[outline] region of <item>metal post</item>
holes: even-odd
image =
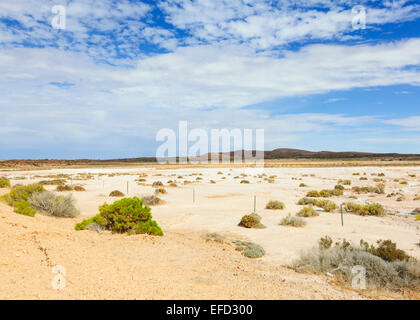
[[[343,220],[343,204],[340,205],[341,211],[341,221],[342,227],[344,225]]]

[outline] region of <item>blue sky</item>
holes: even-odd
[[[282,0],[274,1],[252,0],[171,0],[167,1],[93,0],[25,0],[0,2],[0,159],[45,158],[116,158],[154,155],[160,143],[156,141],[156,133],[163,128],[178,128],[178,121],[187,120],[189,128],[218,129],[265,129],[265,150],[283,147],[314,150],[420,153],[420,5],[418,1],[394,0]],[[54,5],[62,5],[66,11],[66,26],[62,31],[52,27]],[[365,26],[352,24],[365,9]]]

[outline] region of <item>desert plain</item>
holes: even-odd
[[[0,298],[7,299],[419,299],[420,295],[417,291],[357,290],[330,275],[301,273],[288,267],[302,252],[316,246],[319,239],[327,235],[338,241],[344,239],[357,244],[362,239],[370,243],[383,239],[390,239],[411,256],[420,259],[420,223],[412,212],[420,206],[420,167],[414,165],[362,166],[330,166],[326,163],[317,167],[271,167],[260,169],[232,166],[205,167],[144,165],[121,167],[96,167],[2,170],[0,176],[7,176],[13,185],[35,183],[59,175],[67,175],[67,183],[83,186],[84,192],[57,192],[54,185],[44,187],[59,194],[73,194],[80,214],[77,218],[60,218],[37,214],[33,217],[16,214],[6,203],[0,203]],[[98,213],[98,206],[120,199],[108,195],[117,189],[129,197],[151,195],[155,189],[151,184],[160,180],[168,193],[159,195],[163,204],[151,206],[153,218],[163,230],[164,236],[114,234],[108,231],[75,231],[75,224]],[[296,203],[311,190],[333,189],[339,179],[352,180],[343,195],[328,198],[338,205],[348,201],[360,203],[381,203],[388,212],[384,217],[366,216],[344,213],[343,220],[339,209],[329,213],[318,207],[319,216],[305,219],[307,226],[300,228],[279,225],[280,221],[289,213],[293,215],[302,208]],[[246,258],[231,244],[236,240],[250,241],[264,248],[265,256],[255,259]],[[238,226],[242,216],[254,212],[254,202],[256,213],[261,216],[265,229],[249,229]],[[383,179],[386,185],[385,194],[355,194],[350,187],[376,185],[375,179]],[[53,285],[57,264],[65,269],[65,287],[58,291]],[[271,210],[264,208],[269,200],[282,201],[285,205],[284,210]],[[223,241],[211,241],[209,234],[218,234]],[[6,188],[2,188],[0,195],[10,191]]]

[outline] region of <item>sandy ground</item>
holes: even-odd
[[[58,219],[37,214],[34,218],[17,215],[6,205],[0,203],[0,297],[8,299],[68,298],[145,299],[328,299],[395,298],[408,297],[401,293],[357,292],[334,283],[334,279],[321,276],[300,274],[284,267],[299,255],[300,251],[314,246],[320,237],[328,235],[337,240],[344,238],[357,243],[362,239],[372,243],[380,239],[392,239],[399,247],[415,257],[420,258],[420,222],[407,213],[420,206],[420,201],[414,199],[420,192],[420,167],[356,168],[265,168],[266,176],[277,175],[273,184],[255,176],[251,169],[203,168],[195,169],[161,170],[151,168],[109,169],[71,169],[7,172],[9,178],[27,177],[25,180],[12,179],[12,183],[28,183],[45,179],[46,175],[61,173],[71,174],[75,183],[83,184],[87,192],[73,192],[82,216],[74,219]],[[166,185],[168,180],[175,180],[180,187],[166,187],[168,194],[162,196],[166,204],[152,207],[153,216],[165,232],[163,237],[113,235],[107,232],[75,231],[74,224],[87,216],[97,214],[99,205],[116,200],[107,196],[112,190],[117,189],[127,194],[128,181],[128,196],[152,194],[151,182],[160,180]],[[382,203],[387,209],[397,212],[397,216],[375,217],[364,217],[348,214],[344,214],[344,226],[341,226],[340,214],[321,212],[319,217],[306,219],[307,227],[295,228],[279,226],[281,219],[289,213],[295,214],[301,207],[295,204],[307,191],[334,187],[338,179],[351,179],[353,185],[375,185],[373,173],[386,173],[387,186],[385,195],[358,195],[356,200],[348,198],[353,194],[347,190],[345,196],[330,198],[338,204],[350,200],[362,203],[369,201]],[[201,235],[207,232],[217,232],[231,239],[246,239],[263,246],[267,254],[262,258],[254,260],[245,258],[230,245],[206,242]],[[267,229],[246,229],[236,226],[242,216],[253,211],[255,195],[257,200],[257,209]],[[66,288],[61,291],[54,290],[50,284],[55,275],[50,268],[57,264],[66,268]],[[286,209],[280,211],[263,209],[269,200],[280,200],[286,204]],[[94,176],[92,180],[76,180],[78,174],[89,172]],[[143,185],[138,185],[135,181],[141,173],[148,174]],[[400,196],[386,197],[390,192],[400,192],[405,199],[401,202],[395,200]],[[396,178],[408,181],[407,186],[394,182]],[[365,171],[368,181],[359,181]],[[239,184],[242,179],[250,180],[250,184]],[[300,188],[299,183],[306,183],[308,187]],[[184,179],[194,183],[183,185]],[[233,179],[243,173],[248,176]],[[361,176],[353,176],[353,172],[359,172]],[[56,187],[47,186],[51,191]],[[413,173],[418,177],[408,177]]]

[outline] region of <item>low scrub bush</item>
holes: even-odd
[[[297,213],[296,214],[297,216],[304,217],[314,217],[319,216],[319,213],[317,211],[316,212],[312,206],[305,206]]]
[[[304,183],[302,183],[298,186],[301,187],[306,187],[308,186]]]
[[[259,258],[265,255],[265,251],[260,245],[250,242],[242,241],[238,240],[233,242],[235,244],[236,250],[241,252],[245,257],[252,258]]]
[[[338,208],[337,204],[329,200],[318,200],[316,198],[313,205],[320,208],[324,209],[326,212],[330,212],[335,210]]]
[[[32,208],[28,200],[20,200],[14,203],[14,212],[24,215],[33,217],[36,213],[36,210]]]
[[[296,203],[299,205],[314,205],[314,204],[316,200],[317,199],[305,197],[303,198],[302,198]]]
[[[240,223],[237,225],[247,228],[254,228],[261,229],[266,227],[262,224],[261,223],[261,217],[257,214],[253,213],[249,215],[244,215],[241,219]]]
[[[159,187],[163,186],[163,183],[160,181],[156,181],[152,183],[152,187]]]
[[[346,179],[346,180],[339,179],[338,182],[338,184],[347,185],[351,185],[351,180]]]
[[[288,214],[285,218],[284,217],[280,223],[280,225],[298,227],[303,227],[306,225],[306,221],[303,219],[299,217],[293,216],[290,215],[292,214]]]
[[[74,187],[74,191],[81,192],[86,191],[86,189],[84,187],[77,185],[75,186]]]
[[[240,183],[243,184],[248,184],[251,183],[247,180],[241,180]]]
[[[74,190],[72,186],[68,185],[59,185],[56,187],[56,191],[61,192],[68,191],[72,191]]]
[[[142,200],[136,197],[131,198],[125,198],[117,201],[110,205],[106,203],[99,207],[100,214],[85,220],[80,223],[76,224],[76,230],[85,230],[90,224],[95,223],[110,231],[117,233],[142,234],[146,234],[162,236],[163,232],[156,222],[152,218],[150,207],[144,205]]]
[[[167,192],[167,190],[163,188],[158,188],[156,189],[155,190],[155,194],[166,194]]]
[[[125,196],[123,192],[122,194],[122,192],[118,190],[116,190],[112,191],[109,195],[111,197],[123,197]]]
[[[337,184],[339,185],[335,185],[334,189],[337,190],[344,190],[345,189],[343,185]]]
[[[283,210],[285,208],[285,204],[282,202],[274,200],[270,200],[266,205],[266,209],[279,210]]]
[[[3,195],[0,199],[7,202],[10,206],[13,206],[15,202],[22,200],[28,200],[32,195],[32,194],[46,191],[43,186],[37,183],[33,184],[17,186],[13,187],[11,191],[7,194]]]
[[[146,196],[142,196],[141,199],[144,203],[146,205],[151,206],[158,205],[163,203],[163,200],[157,196],[155,195],[144,195]]]
[[[299,258],[290,266],[298,271],[317,273],[335,273],[347,283],[351,283],[354,276],[352,272],[354,266],[361,266],[365,268],[366,272],[366,284],[369,289],[377,288],[398,289],[406,288],[417,289],[420,287],[420,262],[406,255],[402,250],[397,249],[395,243],[389,240],[382,240],[378,241],[378,247],[370,246],[362,240],[360,246],[354,245],[344,240],[341,243],[337,242],[333,247],[332,239],[328,237],[324,237],[319,242],[319,246],[303,252]]]
[[[60,217],[74,217],[79,215],[79,211],[75,208],[75,201],[71,194],[67,196],[56,196],[54,193],[48,191],[36,193],[29,198],[30,206],[42,213],[49,215]]]
[[[11,186],[10,181],[8,178],[4,177],[0,177],[0,188],[9,188]]]
[[[375,186],[365,186],[361,187],[359,186],[355,186],[351,189],[356,193],[361,194],[373,193],[380,194],[384,194],[385,192],[385,184],[381,183],[380,183]]]
[[[345,211],[348,212],[361,215],[364,216],[382,216],[386,213],[384,208],[381,204],[377,203],[370,204],[364,205],[358,204],[351,202],[345,202],[344,207]]]
[[[313,190],[309,191],[306,195],[306,197],[312,197],[317,198],[315,197],[320,197],[320,193],[319,192],[315,190]]]
[[[44,185],[63,185],[67,182],[66,181],[65,179],[55,179],[53,180],[43,180],[39,182],[39,184]]]

